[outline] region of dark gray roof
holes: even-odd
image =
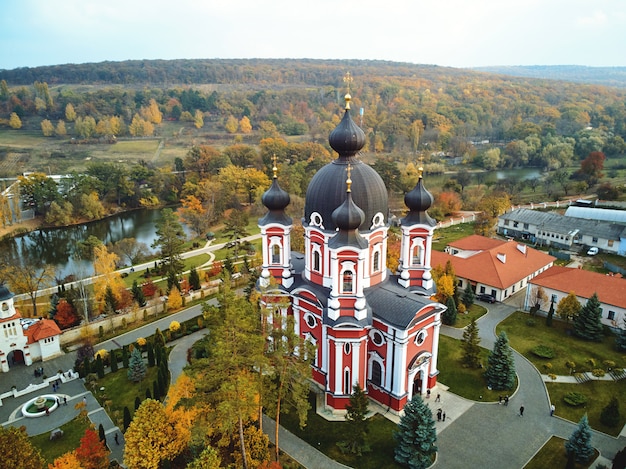
[[[626,225],[626,210],[618,210],[598,208],[586,207],[571,206],[565,211],[565,216],[575,218],[615,223],[619,224]]]
[[[14,294],[9,291],[9,290],[4,284],[0,284],[0,301],[8,300],[9,299],[14,297]]]
[[[536,226],[551,232],[569,235],[576,232],[582,235],[592,236],[604,239],[609,239],[618,240],[626,228],[622,225],[612,223],[602,222],[564,216],[553,212],[543,212],[524,208],[520,208],[499,217],[504,220],[509,220]]]

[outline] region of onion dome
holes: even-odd
[[[290,197],[288,193],[279,186],[277,178],[277,169],[274,157],[273,176],[273,180],[271,186],[262,196],[262,203],[269,211],[264,217],[259,220],[259,225],[265,225],[271,223],[277,223],[285,225],[289,225],[292,223],[292,219],[286,215],[284,211],[290,202]]]
[[[434,226],[436,223],[426,212],[432,205],[434,199],[431,193],[424,187],[422,175],[423,170],[420,166],[418,182],[412,190],[405,194],[404,200],[405,204],[409,209],[409,213],[400,221],[404,225],[423,224],[431,226]]]
[[[347,93],[345,113],[341,121],[329,136],[329,142],[331,146],[338,154],[338,158],[321,168],[312,178],[307,189],[305,207],[304,223],[312,224],[318,223],[326,230],[333,231],[338,228],[332,216],[334,210],[346,200],[345,181],[347,165],[351,166],[351,177],[354,187],[351,193],[352,200],[364,213],[363,220],[358,228],[362,232],[371,230],[376,215],[380,214],[377,224],[386,224],[388,209],[388,194],[383,180],[374,169],[357,159],[356,155],[365,143],[365,134],[354,122],[351,117],[349,104],[351,97]],[[319,218],[310,219],[313,214],[319,214]]]
[[[329,242],[329,247],[334,248],[348,245],[360,248],[365,248],[368,244],[367,240],[360,235],[357,228],[362,224],[365,216],[364,212],[355,204],[352,198],[351,186],[352,182],[350,176],[351,169],[348,165],[348,178],[346,182],[347,188],[346,192],[347,196],[343,203],[332,212],[332,219],[339,231]]]
[[[14,297],[14,294],[10,292],[8,288],[3,284],[0,284],[0,301],[4,301],[10,299]]]

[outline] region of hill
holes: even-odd
[[[489,73],[520,77],[537,78],[594,84],[616,87],[626,87],[626,67],[591,67],[575,65],[542,66],[536,65],[534,66],[494,66],[473,68],[472,70],[480,71]]]

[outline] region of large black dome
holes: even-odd
[[[362,232],[370,230],[373,224],[373,218],[378,212],[382,214],[382,223],[387,224],[388,196],[386,188],[382,179],[374,169],[359,160],[355,156],[365,143],[365,136],[363,132],[353,121],[350,114],[350,95],[347,93],[345,113],[341,121],[329,136],[329,142],[334,150],[339,154],[338,158],[320,169],[313,177],[307,189],[305,204],[305,223],[311,223],[311,215],[316,212],[321,216],[321,222],[325,230],[335,231],[337,226],[332,216],[333,211],[343,203],[347,196],[346,189],[347,167],[351,166],[351,177],[352,183],[351,190],[353,202],[364,212],[364,220],[358,228]]]

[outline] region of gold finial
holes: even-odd
[[[424,168],[423,167],[423,156],[420,156],[418,163],[419,164],[418,169],[418,178],[422,180]]]
[[[350,100],[351,102],[350,88],[353,78],[350,72],[346,72],[346,73],[343,79],[344,83],[346,83],[347,91],[347,92],[344,98],[346,103],[345,105],[345,109],[348,110],[350,109]]]
[[[351,191],[351,186],[352,182],[351,177],[351,166],[352,165],[348,164],[347,169],[347,178],[346,182],[347,188],[347,192],[350,193]]]
[[[275,154],[274,153],[272,157],[273,167],[272,169],[273,173],[273,178],[276,179],[277,177],[277,163],[276,165],[277,158]]]

